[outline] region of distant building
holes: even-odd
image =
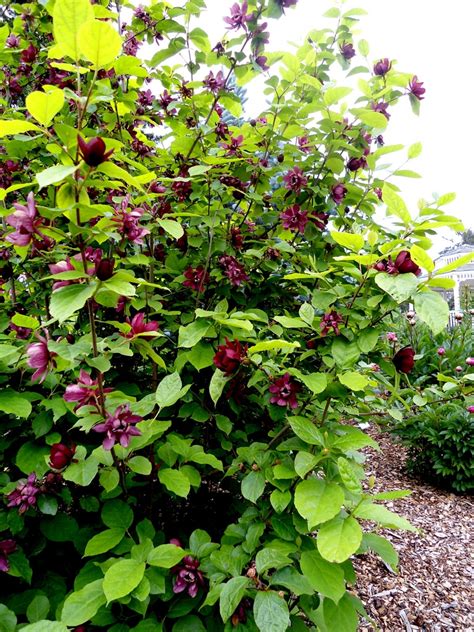
[[[451,308],[456,312],[462,311],[461,304],[461,298],[463,289],[474,290],[474,260],[451,271],[439,275],[439,277],[452,279],[455,283],[454,287],[450,290],[437,290],[443,293]],[[443,251],[435,261],[436,265],[436,271],[454,262],[463,256],[474,252],[474,245],[464,244],[458,244]]]

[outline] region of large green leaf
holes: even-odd
[[[60,620],[69,626],[77,626],[87,622],[96,614],[100,607],[106,603],[106,599],[103,589],[103,579],[99,579],[86,584],[82,589],[72,593],[66,599],[63,606]]]
[[[79,30],[84,23],[93,19],[94,15],[92,6],[89,0],[56,0],[53,12],[53,29],[55,40],[59,46],[64,55],[69,57],[76,61],[80,58],[80,54],[78,39]]]
[[[114,548],[123,538],[125,534],[124,530],[120,528],[111,528],[97,534],[90,539],[86,546],[84,556],[98,555]]]
[[[341,383],[348,388],[353,391],[360,391],[364,390],[369,383],[368,378],[360,373],[354,371],[350,371],[343,374],[339,374],[338,378]]]
[[[318,479],[310,479],[299,482],[296,487],[294,500],[295,506],[300,515],[307,520],[311,528],[332,518],[339,513],[344,499],[344,493],[342,489],[338,484]]]
[[[311,445],[317,445],[324,446],[325,442],[323,434],[315,425],[312,421],[300,416],[294,416],[287,419],[294,433],[302,440]]]
[[[339,565],[331,563],[325,560],[315,551],[305,551],[302,553],[300,563],[302,571],[314,589],[321,594],[331,599],[336,603],[341,599],[345,592],[345,586],[344,571]]]
[[[253,609],[255,621],[260,632],[286,632],[290,624],[288,608],[286,601],[275,592],[271,591],[258,591],[255,596]]]
[[[37,622],[29,624],[21,628],[22,631],[29,632],[68,632],[68,629],[64,623],[47,620],[42,620]]]
[[[394,191],[392,187],[387,184],[383,186],[382,198],[388,208],[388,213],[395,215],[403,221],[406,226],[411,222],[411,218],[405,203],[403,199]]]
[[[133,522],[134,516],[133,511],[129,505],[122,500],[116,499],[117,500],[108,501],[103,507],[101,514],[102,522],[111,529],[116,529],[114,528],[125,530],[129,528]]]
[[[108,569],[104,576],[103,585],[103,591],[108,602],[121,598],[131,593],[138,585],[142,580],[145,570],[145,563],[137,561],[133,559],[124,559],[119,561]]]
[[[344,561],[357,551],[362,540],[362,530],[356,519],[351,516],[345,518],[337,517],[321,526],[318,532],[317,541],[318,551],[327,561],[340,563]]]
[[[415,294],[414,301],[414,305],[417,316],[428,325],[434,335],[441,333],[447,327],[449,319],[449,307],[447,303],[439,293],[430,291],[426,291]]]
[[[79,167],[76,165],[57,165],[46,169],[36,174],[36,179],[39,185],[40,189],[44,188],[52,184],[55,184],[63,181],[67,177],[75,172]]]
[[[260,471],[252,471],[246,475],[242,481],[241,487],[242,495],[248,500],[254,504],[262,494],[264,490],[265,486],[265,475]]]
[[[325,599],[322,606],[325,624],[326,624],[328,632],[356,632],[358,625],[358,616],[353,602],[348,594],[345,594],[341,600],[336,604],[331,600]]]
[[[164,544],[158,546],[151,551],[148,556],[147,561],[149,565],[168,569],[171,568],[180,562],[187,553],[181,548],[173,544]]]
[[[225,375],[221,370],[217,369],[214,372],[209,384],[209,393],[211,398],[215,405],[216,405],[222,394],[224,388],[226,384],[230,379],[230,377]]]
[[[92,297],[95,289],[95,284],[72,284],[61,288],[52,294],[50,302],[50,313],[53,319],[63,322],[69,318],[76,312],[83,308],[87,300]]]
[[[164,377],[158,386],[156,392],[156,402],[160,408],[171,406],[177,402],[189,389],[191,385],[182,386],[181,378],[178,372],[175,372]]]
[[[96,457],[92,455],[85,460],[81,460],[76,463],[71,463],[62,474],[64,479],[75,483],[81,486],[87,487],[93,480],[97,474],[99,465]]]
[[[9,388],[0,391],[0,410],[6,414],[11,414],[22,418],[26,418],[31,414],[32,406],[30,402],[21,394]]]
[[[224,623],[230,618],[236,609],[250,584],[249,578],[240,576],[241,577],[234,577],[225,583],[220,594],[219,603],[220,614]]]
[[[392,512],[382,505],[374,504],[369,501],[365,501],[354,510],[354,515],[360,518],[370,520],[379,523],[385,527],[402,529],[412,531],[416,531],[416,528],[411,525],[408,520]]]
[[[178,347],[191,348],[204,337],[210,328],[209,322],[199,319],[186,326],[180,326],[179,330],[178,343]]]
[[[36,131],[41,132],[41,128],[34,124],[28,121],[22,120],[0,120],[0,138],[5,136],[19,134],[29,131]]]
[[[391,567],[394,572],[396,573],[399,559],[398,553],[390,541],[386,538],[374,533],[365,533],[363,536],[362,546],[364,550],[370,549],[379,555],[384,561],[387,564]]]
[[[30,92],[25,100],[26,106],[31,115],[41,124],[46,127],[48,127],[55,116],[62,108],[64,104],[64,92],[59,89],[55,88],[47,91],[48,92],[34,91]]]
[[[158,473],[158,477],[161,483],[170,491],[181,497],[187,497],[190,491],[191,486],[188,477],[182,472],[178,470],[169,468],[161,468]]]
[[[93,19],[87,21],[80,27],[77,39],[80,51],[88,61],[90,61],[95,69],[99,69],[103,68],[114,61],[121,51],[122,44],[122,40],[120,36],[114,28],[111,23]]]
[[[411,273],[405,273],[397,275],[390,275],[384,272],[380,272],[375,277],[375,281],[378,286],[392,297],[397,303],[401,303],[410,299],[416,291],[419,281],[415,275]]]

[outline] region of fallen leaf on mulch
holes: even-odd
[[[368,432],[380,445],[381,453],[367,448],[366,472],[376,478],[374,491],[405,489],[413,490],[411,496],[395,501],[386,502],[385,506],[409,519],[420,532],[413,533],[381,528],[380,534],[388,537],[398,552],[400,558],[398,575],[391,572],[377,556],[371,553],[358,557],[354,562],[358,578],[355,590],[380,630],[384,632],[469,632],[474,630],[474,549],[471,535],[474,513],[474,501],[472,497],[452,493],[437,489],[404,473],[405,450],[385,432],[372,428]],[[376,629],[368,622],[363,622],[358,632],[368,632]]]

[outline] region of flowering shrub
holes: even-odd
[[[460,223],[442,212],[443,197],[412,216],[385,172],[386,156],[403,148],[383,142],[392,107],[406,97],[417,107],[424,91],[417,77],[400,71],[390,59],[368,63],[368,43],[354,41],[352,30],[362,10],[329,10],[335,28],[315,30],[295,53],[268,54],[269,24],[297,5],[297,0],[251,0],[230,5],[221,42],[211,42],[205,32],[204,1],[156,2],[126,15],[120,1],[58,0],[5,6],[0,36],[3,47],[0,130],[2,199],[0,398],[5,423],[1,441],[3,507],[0,511],[1,626],[30,632],[102,629],[113,631],[254,630],[355,630],[365,608],[348,588],[355,579],[350,557],[370,547],[394,567],[396,552],[370,525],[411,528],[408,522],[380,504],[404,493],[375,494],[365,482],[361,449],[375,442],[350,421],[382,409],[395,417],[421,400],[408,381],[414,357],[386,346],[384,319],[409,300],[435,335],[446,327],[449,309],[433,288],[443,285],[428,254],[429,232],[446,225],[462,230]],[[268,105],[257,119],[246,120],[235,85],[248,85],[257,75],[264,79]],[[337,66],[360,77],[358,90],[334,84],[330,75]],[[144,42],[156,44],[156,52],[145,62],[136,56]],[[415,143],[400,162],[417,157],[422,148]],[[386,209],[391,222],[376,222],[376,209]],[[467,384],[461,379],[455,387],[462,396]],[[399,168],[396,177],[412,174]]]

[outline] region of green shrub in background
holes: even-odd
[[[411,529],[408,522],[381,504],[405,492],[375,493],[365,480],[362,449],[376,443],[352,422],[379,413],[396,419],[442,396],[464,397],[470,390],[466,376],[454,376],[424,392],[408,383],[414,352],[385,346],[386,318],[410,301],[435,336],[446,328],[449,308],[433,288],[446,286],[428,255],[431,233],[446,225],[462,231],[462,224],[441,210],[453,196],[441,196],[412,215],[388,176],[413,177],[405,165],[422,151],[419,142],[406,149],[382,137],[399,99],[409,99],[417,112],[425,91],[420,81],[385,58],[370,60],[368,42],[353,40],[361,9],[330,8],[331,28],[316,28],[294,53],[266,53],[272,19],[283,19],[297,0],[251,0],[230,5],[220,42],[209,41],[203,0],[152,3],[146,8],[120,1],[45,0],[2,7],[0,106],[1,247],[0,382],[1,433],[0,626],[7,631],[58,632],[104,629],[115,632],[303,631],[354,632],[365,609],[349,588],[356,580],[350,557],[371,548],[395,568],[396,550],[373,530],[374,525]],[[263,74],[268,106],[250,121],[242,110],[243,85],[251,98],[252,79]],[[146,61],[135,56],[144,41],[157,44]],[[357,74],[357,89],[333,81],[342,70],[351,86]],[[375,221],[379,210],[385,210],[391,221]],[[399,169],[386,163],[400,151]]]
[[[474,490],[474,414],[457,403],[450,403],[441,405],[428,406],[413,417],[408,417],[402,421],[395,424],[393,432],[408,449],[407,470],[431,482],[459,492],[466,492]]]

